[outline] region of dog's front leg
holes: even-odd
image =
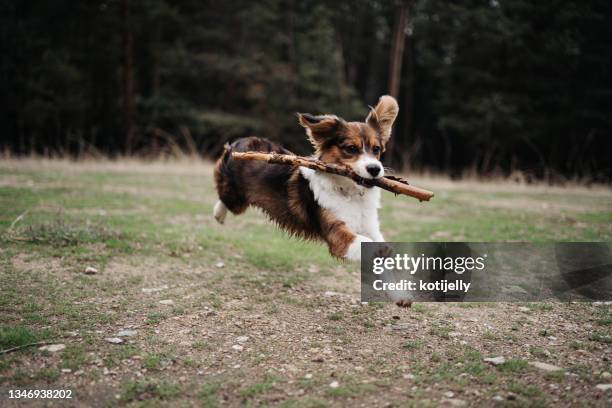
[[[411,292],[404,290],[386,290],[385,293],[397,306],[409,308],[412,304],[412,300],[413,296]],[[374,216],[366,227],[366,233],[372,237],[373,241],[378,242],[385,242],[384,238],[381,232],[377,216]],[[403,277],[397,274],[395,270],[391,270],[385,269],[385,270],[381,277],[382,277],[383,281],[391,283],[397,283],[401,281]],[[380,248],[375,255],[375,256],[384,258],[393,257],[394,251],[392,247],[384,243]]]
[[[350,229],[345,222],[338,219],[330,212],[326,210],[321,210],[320,217],[321,232],[324,240],[327,242],[330,252],[333,256],[357,262],[361,262],[361,242],[372,242],[372,239],[363,235],[357,234]]]
[[[372,239],[362,235],[356,234],[354,239],[349,246],[345,255],[344,258],[350,260],[350,261],[361,262],[361,242],[373,242]]]
[[[368,236],[375,242],[386,242],[380,230],[380,224],[378,218],[378,214],[376,210],[374,210],[370,213],[364,226],[364,233]]]

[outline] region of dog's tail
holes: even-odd
[[[221,155],[215,164],[214,176],[217,189],[222,182],[224,175],[228,170],[228,164],[231,157],[232,147],[229,143],[224,144],[224,149]]]
[[[231,157],[232,148],[230,144],[226,143],[223,151],[216,163],[214,173],[215,182],[220,198],[224,183],[224,179],[227,177],[228,167],[228,163]],[[213,211],[213,216],[220,224],[224,223],[228,210],[224,203],[219,199],[214,206]]]
[[[223,147],[223,151],[221,155],[217,161],[217,165],[227,165],[229,158],[231,158],[232,149],[232,145],[229,143],[225,143]]]

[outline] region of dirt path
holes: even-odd
[[[611,304],[546,303],[528,304],[417,304],[411,309],[359,302],[358,270],[330,259],[322,247],[289,240],[252,212],[241,218],[231,218],[223,229],[206,216],[215,199],[206,169],[164,171],[164,166],[146,171],[140,167],[109,171],[105,167],[76,171],[67,164],[50,172],[29,164],[0,177],[3,237],[0,252],[0,348],[32,338],[66,346],[60,351],[41,351],[34,347],[0,357],[0,388],[71,388],[75,394],[72,406],[273,406],[296,407],[352,406],[611,406],[612,365]],[[484,233],[445,220],[464,193],[449,191],[427,209],[429,217],[419,220],[419,210],[410,203],[391,201],[383,214],[383,230],[395,230],[398,236],[448,231],[452,236]],[[604,202],[597,200],[595,221],[581,218],[589,235],[609,230]],[[591,209],[578,206],[588,194],[573,193],[563,216],[579,217]],[[494,233],[520,239],[519,224]],[[9,235],[6,228],[28,208],[27,217]],[[543,233],[555,236],[554,219],[542,223]],[[410,223],[393,223],[402,211],[411,211]],[[42,405],[4,400],[7,406]],[[546,203],[535,190],[527,199]],[[188,193],[195,183],[203,185],[200,193]],[[484,360],[503,356],[504,363]],[[97,272],[84,273],[88,265]]]

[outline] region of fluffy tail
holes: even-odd
[[[213,211],[213,215],[216,220],[221,224],[224,224],[228,209],[227,208],[220,199],[215,205]]]
[[[221,197],[221,191],[220,187],[224,184],[223,182],[224,174],[227,170],[227,165],[231,154],[232,146],[227,142],[224,146],[224,150],[222,154],[216,163],[215,168],[214,177],[215,175],[215,181],[220,199]],[[220,224],[224,223],[228,210],[225,204],[220,200],[216,202],[216,203],[213,209],[213,216]]]

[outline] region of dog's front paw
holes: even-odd
[[[353,241],[349,246],[346,253],[345,258],[351,261],[357,262],[361,262],[361,242],[373,242],[371,239],[362,235],[356,235],[356,237]]]
[[[412,301],[411,300],[403,299],[395,302],[398,307],[405,308],[411,308],[412,305]]]
[[[382,244],[376,251],[374,255],[376,257],[381,258],[385,258],[392,257],[394,252],[392,247],[390,245],[386,244]]]

